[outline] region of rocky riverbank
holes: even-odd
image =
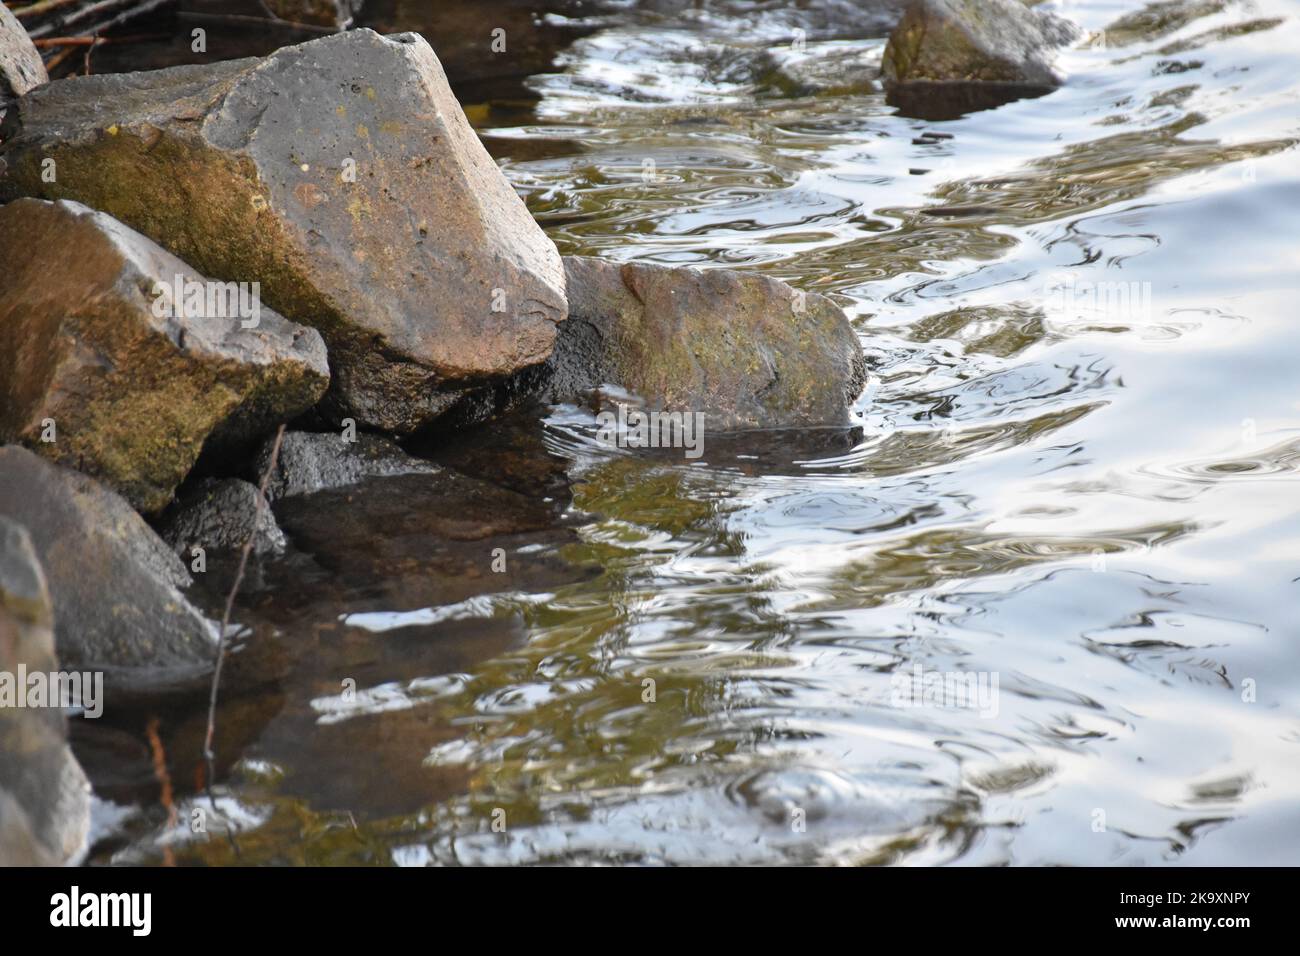
[[[0,647],[5,671],[67,668],[104,675],[109,694],[200,694],[216,661],[217,623],[188,593],[209,551],[279,553],[296,534],[320,547],[321,525],[292,504],[282,528],[267,501],[308,500],[338,516],[336,531],[362,548],[368,513],[383,521],[382,501],[354,503],[342,492],[373,476],[402,477],[410,492],[458,504],[437,528],[452,539],[494,526],[493,508],[523,516],[531,507],[508,491],[409,453],[435,429],[492,428],[494,415],[530,403],[581,402],[608,385],[627,391],[645,411],[701,416],[707,432],[847,425],[867,372],[857,336],[835,301],[763,276],[561,257],[476,137],[449,86],[437,53],[420,35],[350,30],[249,59],[49,82],[20,24],[5,13],[0,28],[0,258],[6,270],[0,301]],[[0,862],[67,862],[84,849],[87,798],[84,777],[66,747],[60,709],[13,715],[0,706],[0,732],[17,741],[0,770]],[[939,61],[905,32],[892,40],[884,77],[895,84],[952,80],[920,65]],[[1004,76],[967,71],[960,82],[1003,83]],[[1027,34],[1019,52],[1037,55],[1048,39]],[[288,425],[273,465],[267,442]],[[1047,82],[1036,66],[1025,81]]]

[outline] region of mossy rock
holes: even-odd
[[[864,360],[857,337],[842,311],[825,296],[801,292],[773,278],[723,269],[700,270],[634,263],[622,265],[592,258],[565,257],[571,309],[549,368],[544,395],[554,402],[607,382],[636,393],[654,410],[703,413],[705,428],[720,431],[767,427],[844,425],[865,378]]]
[[[79,77],[50,84],[22,98],[5,122],[0,201],[22,196],[76,200],[112,215],[217,281],[259,282],[265,304],[290,319],[318,329],[327,342],[333,374],[323,413],[387,431],[411,432],[443,414],[465,388],[505,377],[549,357],[557,323],[565,317],[564,276],[558,253],[470,128],[430,46],[415,33],[384,37],[363,28],[282,49],[267,57],[128,74]]]
[[[164,508],[208,442],[238,445],[310,408],[323,396],[329,380],[324,344],[316,330],[290,323],[269,309],[249,310],[249,318],[240,317],[235,300],[223,299],[222,308],[194,315],[161,301],[182,282],[197,290],[217,289],[180,260],[112,218],[74,202],[22,199],[0,208],[0,259],[6,263],[5,294],[0,299],[0,441],[22,442],[44,456],[104,480],[144,513]]]
[[[1027,96],[1043,95],[1062,82],[1052,64],[1053,50],[1077,36],[1077,28],[1059,17],[1031,9],[1019,0],[912,0],[890,38],[883,57],[882,74],[890,93],[889,101],[909,114],[929,119],[942,119]]]

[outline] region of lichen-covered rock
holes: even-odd
[[[330,416],[389,431],[410,432],[441,414],[467,386],[490,382],[546,360],[566,311],[563,268],[558,253],[475,136],[427,43],[412,33],[383,38],[369,30],[355,30],[280,50],[269,57],[132,74],[80,77],[55,83],[24,97],[5,123],[11,134],[0,154],[10,169],[0,181],[0,198],[22,195],[76,199],[107,212],[154,239],[209,276],[227,281],[259,281],[264,302],[289,318],[319,328],[329,348],[332,383],[323,407]],[[56,161],[54,182],[41,179],[44,160]]]
[[[889,101],[925,118],[938,118],[1027,96],[1042,95],[1062,82],[1052,65],[1053,49],[1072,40],[1078,33],[1072,23],[1046,12],[1033,10],[1018,0],[912,0],[890,38],[883,57],[882,74],[889,91]]]
[[[276,463],[267,487],[267,496],[273,500],[356,484],[366,478],[414,474],[437,474],[440,470],[437,465],[408,454],[398,445],[380,437],[362,433],[349,440],[337,433],[285,432]],[[259,476],[266,473],[274,440],[270,438],[254,458],[253,471]]]
[[[540,395],[547,401],[568,400],[604,382],[620,386],[644,398],[651,409],[703,413],[705,427],[711,430],[843,424],[865,380],[865,361],[856,336],[843,312],[824,296],[800,292],[773,278],[722,269],[700,270],[641,264],[620,264],[582,257],[565,257],[571,307]]]
[[[0,679],[6,683],[0,689],[0,865],[51,865],[69,862],[85,847],[89,823],[89,784],[66,742],[66,722],[57,701],[46,698],[42,707],[29,706],[37,701],[18,700],[16,694],[26,694],[34,674],[45,680],[59,671],[53,636],[53,613],[45,578],[28,533],[20,524],[0,515]]]
[[[240,550],[252,535],[254,553],[264,554],[282,551],[286,544],[284,534],[277,525],[268,503],[264,502],[257,487],[249,482],[234,478],[221,479],[206,479],[182,494],[176,505],[164,514],[159,533],[183,557],[190,555],[194,546],[209,550]]]
[[[211,671],[217,630],[179,591],[193,582],[185,566],[122,497],[82,474],[56,466],[24,448],[12,445],[0,448],[0,514],[25,526],[46,576],[55,617],[55,642],[63,667],[104,672],[107,688],[128,688],[182,684]]]
[[[208,309],[206,291],[216,288],[174,256],[110,217],[73,202],[23,199],[0,208],[0,260],[6,265],[0,305],[0,441],[22,442],[50,459],[104,480],[143,512],[161,510],[193,466],[207,440],[228,441],[257,434],[312,407],[329,382],[324,345],[317,331],[290,323],[268,309],[247,309],[250,318],[241,318],[238,306]],[[169,305],[181,277],[182,287],[205,296],[199,316]]]
[[[49,78],[40,56],[21,23],[4,5],[0,3],[0,102],[11,97],[19,96],[40,85],[48,82]]]

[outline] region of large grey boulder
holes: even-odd
[[[269,309],[249,308],[241,318],[237,293],[231,301],[179,259],[110,217],[74,202],[22,199],[0,208],[0,260],[6,264],[0,304],[0,441],[22,442],[52,460],[103,479],[141,511],[155,511],[167,504],[209,440],[219,443],[248,439],[312,407],[326,391],[328,375],[324,345],[316,330],[290,323]],[[172,304],[179,282],[183,297],[202,307],[192,316],[184,301]],[[250,286],[244,304],[257,306]]]
[[[603,383],[618,385],[645,399],[648,409],[702,413],[706,430],[847,424],[850,407],[865,382],[865,361],[855,334],[843,312],[825,296],[800,292],[773,278],[723,269],[700,270],[643,264],[619,264],[585,257],[565,257],[571,311],[547,370],[541,396],[548,401],[570,400]]]
[[[381,437],[362,433],[349,440],[336,433],[285,432],[275,466],[267,486],[267,496],[272,500],[354,485],[368,478],[437,473],[441,470],[437,465],[408,454],[398,445]],[[268,439],[254,458],[251,477],[264,475],[269,467],[274,440]]]
[[[0,672],[8,686],[0,696],[0,866],[58,864],[70,861],[83,850],[89,827],[89,783],[66,743],[66,722],[57,700],[19,701],[16,695],[25,693],[33,674],[47,680],[59,670],[54,644],[52,607],[44,575],[28,533],[20,524],[0,516]]]
[[[0,103],[11,97],[19,96],[40,85],[48,82],[49,78],[39,53],[20,22],[4,5],[0,3]]]
[[[62,665],[80,670],[103,671],[109,689],[185,684],[208,673],[214,660],[216,629],[180,592],[193,582],[185,566],[123,498],[84,475],[57,466],[23,448],[13,445],[0,448],[0,514],[26,527],[47,579],[55,616],[56,646]]]
[[[558,253],[478,140],[451,92],[433,50],[416,34],[382,37],[370,30],[355,30],[280,50],[268,57],[131,74],[80,77],[48,85],[22,99],[5,123],[11,135],[0,154],[10,170],[0,181],[0,198],[28,195],[85,201],[146,234],[209,276],[226,281],[259,281],[265,302],[292,320],[318,327],[329,346],[332,383],[324,408],[331,417],[394,432],[411,432],[444,412],[465,388],[503,377],[547,359],[566,311],[563,270]],[[42,180],[42,161],[55,160],[55,182]]]
[[[1072,23],[1047,12],[1034,10],[1018,0],[912,0],[892,33],[883,56],[882,74],[887,86],[889,102],[923,118],[939,119],[1027,96],[1043,95],[1062,82],[1052,63],[1055,48],[1073,40],[1079,32]]]

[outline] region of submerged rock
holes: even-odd
[[[829,42],[810,45],[799,51],[780,48],[769,52],[770,70],[760,79],[784,96],[791,97],[814,95],[851,95],[877,92],[880,87],[879,79],[882,49],[878,42]]]
[[[270,508],[255,485],[237,478],[205,479],[191,490],[183,492],[176,506],[163,516],[159,534],[184,558],[191,554],[194,546],[207,550],[241,550],[252,535],[254,554],[278,553],[286,547],[285,537],[277,525]]]
[[[142,512],[161,510],[193,466],[207,441],[229,442],[255,435],[310,408],[322,395],[329,380],[324,345],[317,331],[290,323],[268,309],[247,310],[253,318],[242,318],[220,290],[154,243],[106,215],[74,202],[22,199],[0,208],[0,260],[5,263],[4,293],[0,298],[0,441],[20,441],[50,459],[104,480]],[[175,299],[177,284],[205,298],[196,316]],[[208,309],[207,291],[220,291],[220,308]]]
[[[623,265],[590,258],[565,257],[571,311],[549,364],[541,396],[548,401],[570,401],[604,382],[620,386],[647,400],[649,409],[703,413],[706,429],[727,430],[762,427],[846,424],[849,408],[865,382],[865,362],[858,340],[844,313],[825,296],[799,292],[782,282],[764,276],[721,269],[699,270],[640,264]]]
[[[267,487],[267,495],[271,500],[353,485],[367,478],[413,474],[434,474],[440,471],[438,466],[408,454],[397,444],[374,435],[360,434],[350,441],[337,433],[285,432],[275,467]],[[273,442],[270,438],[254,458],[253,468],[258,481],[268,468]]]
[[[61,468],[19,446],[0,447],[0,514],[25,525],[45,573],[55,616],[55,633],[58,656],[65,667],[104,672],[107,687],[161,686],[191,680],[210,671],[215,647],[215,628],[179,591],[192,582],[186,567],[124,499],[84,475]]]
[[[0,103],[8,98],[21,95],[36,87],[48,82],[49,78],[39,53],[20,22],[4,5],[0,3]]]
[[[0,516],[0,679],[5,682],[0,688],[0,866],[62,864],[82,853],[89,828],[89,784],[66,742],[66,722],[56,698],[33,708],[35,701],[10,699],[10,695],[27,694],[32,674],[47,679],[59,671],[54,645],[52,608],[44,574],[26,529],[8,518]]]
[[[379,429],[408,433],[440,415],[466,387],[503,377],[546,360],[566,311],[563,268],[558,253],[478,140],[450,91],[433,49],[413,33],[384,37],[363,28],[280,50],[268,57],[134,74],[79,77],[48,85],[22,99],[5,123],[12,133],[1,154],[10,172],[0,183],[0,198],[27,195],[81,200],[140,230],[211,277],[259,283],[264,301],[291,319],[317,327],[326,339],[333,376],[324,409],[336,422],[346,417]],[[56,162],[55,182],[41,178],[46,159]]]
[[[888,90],[888,101],[909,115],[941,120],[1024,97],[1044,95],[1062,82],[1051,63],[1053,49],[1074,39],[1078,32],[1072,24],[1047,12],[1033,10],[1018,0],[912,0],[890,38],[884,53],[882,72]]]
[[[545,502],[445,468],[437,473],[370,478],[355,486],[277,500],[277,517],[295,547],[325,570],[319,578],[298,588],[310,597],[315,614],[327,607],[333,621],[342,613],[399,612],[428,608],[428,614],[396,614],[413,625],[456,616],[455,604],[480,597],[489,606],[500,597],[508,604],[511,592],[544,593],[593,573],[591,569],[573,564],[563,548],[578,541],[577,533],[561,521],[562,502]],[[470,616],[491,615],[485,607]]]

